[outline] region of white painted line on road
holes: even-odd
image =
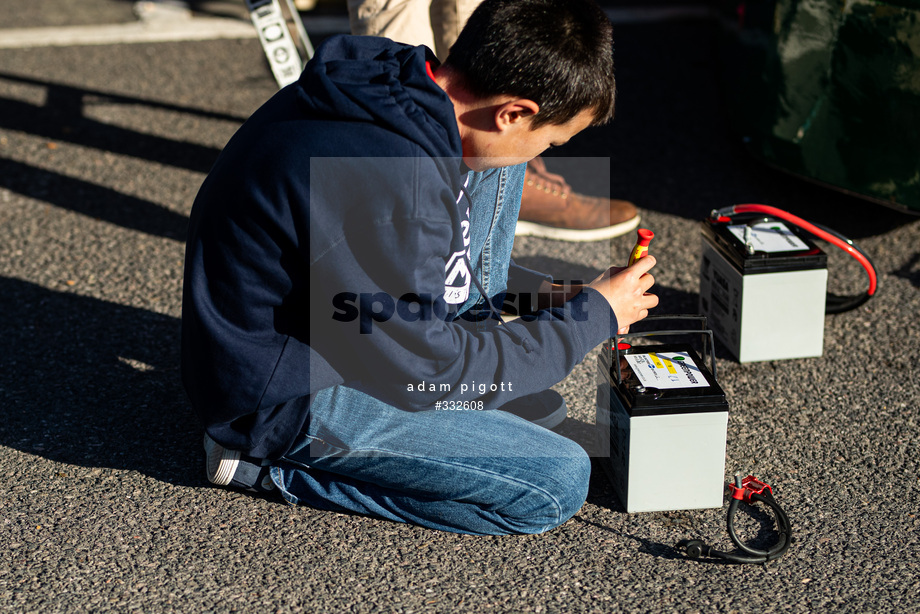
[[[256,37],[255,30],[249,21],[223,18],[196,17],[181,19],[154,19],[123,24],[9,29],[0,29],[0,49],[40,47],[192,41],[223,39],[247,39]],[[604,11],[615,25],[631,25],[663,22],[684,19],[708,19],[714,16],[713,10],[703,5],[612,9]],[[346,16],[303,16],[303,24],[310,35],[328,35],[349,32],[349,22]]]
[[[8,29],[0,29],[0,48],[17,48],[90,45],[187,41],[225,39],[256,38],[256,33],[251,23],[222,18],[195,18],[184,20],[155,20],[122,24],[82,26]]]

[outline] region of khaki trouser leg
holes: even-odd
[[[432,49],[442,61],[446,58],[449,50],[469,16],[482,0],[347,0],[352,34],[382,36],[396,41],[413,45],[425,45]]]
[[[430,0],[347,0],[352,34],[363,35],[382,36],[398,42],[414,45],[425,45],[434,50],[435,44],[429,17]]]
[[[438,58],[442,61],[447,57],[450,48],[455,41],[470,15],[482,0],[433,0],[430,9],[430,17],[434,38],[435,46],[434,50]]]

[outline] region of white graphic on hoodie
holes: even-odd
[[[446,277],[444,299],[447,304],[456,305],[462,304],[470,297],[471,273],[467,264],[470,254],[471,235],[470,226],[470,210],[468,206],[465,213],[466,219],[461,224],[464,246],[464,250],[455,252],[449,258],[445,268]],[[462,197],[462,193],[458,195],[457,204],[459,204]],[[468,186],[469,176],[467,176],[464,187]]]

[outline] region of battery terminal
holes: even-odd
[[[753,231],[751,225],[746,225],[743,232],[745,248],[747,253],[752,256],[755,252],[755,249],[753,243]]]

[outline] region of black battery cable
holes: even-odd
[[[810,222],[778,208],[760,204],[740,204],[711,211],[710,220],[714,222],[723,222],[736,223],[736,216],[745,215],[749,218],[746,223],[753,224],[763,220],[756,217],[765,215],[791,223],[810,234],[843,250],[858,261],[869,277],[869,286],[864,294],[852,296],[841,296],[831,293],[827,293],[825,312],[829,314],[841,313],[857,308],[871,298],[877,290],[878,278],[875,267],[868,255],[851,240],[836,231],[819,224]]]
[[[732,500],[729,506],[726,520],[729,537],[740,552],[726,552],[718,550],[700,540],[682,540],[675,546],[691,559],[698,559],[705,557],[722,560],[738,564],[762,564],[779,558],[787,551],[792,542],[791,525],[786,514],[773,497],[772,487],[750,475],[741,480],[740,475],[736,475],[734,484],[730,486]],[[769,508],[773,513],[778,539],[769,549],[763,550],[750,547],[741,540],[735,531],[734,518],[741,501],[749,504],[761,503]]]

